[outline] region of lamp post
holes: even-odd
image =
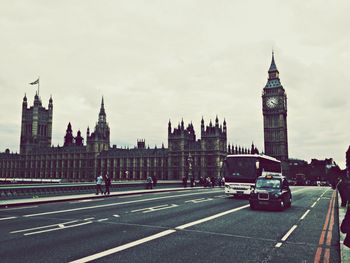
[[[188,176],[190,180],[191,184],[191,187],[195,186],[194,185],[194,179],[192,171],[192,167],[193,159],[190,153],[189,152],[188,160],[187,158],[188,164]]]

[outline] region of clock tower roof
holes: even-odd
[[[272,59],[270,67],[268,72],[271,73],[269,72],[273,72],[277,71],[278,73],[278,71],[274,58],[274,53],[272,50]]]
[[[268,71],[268,80],[265,86],[265,88],[275,88],[282,87],[282,85],[279,78],[279,72],[276,65],[274,57],[274,52],[272,52],[272,59],[270,67]]]

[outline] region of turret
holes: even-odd
[[[172,129],[171,128],[171,122],[169,118],[168,127],[168,134],[170,134]]]

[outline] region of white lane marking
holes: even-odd
[[[62,224],[58,224],[59,229],[60,228],[64,228],[65,226]]]
[[[101,219],[97,220],[97,222],[101,222],[106,221],[109,219],[107,218],[103,218],[105,219]]]
[[[172,229],[168,230],[166,230],[162,232],[155,234],[151,236],[140,239],[111,249],[92,255],[79,259],[69,262],[72,263],[83,263],[88,262],[119,252],[138,245],[163,237],[176,232],[176,230]],[[231,213],[238,211],[245,208],[249,207],[249,205],[244,206],[233,209],[205,218],[176,227],[175,229],[184,229],[193,225],[199,224]]]
[[[280,246],[281,248],[282,242],[280,242],[276,244],[275,247],[279,248]]]
[[[112,215],[115,217],[121,217],[118,215]]]
[[[0,209],[0,213],[2,211],[17,210],[24,209],[35,208],[39,206],[26,206],[26,207],[12,208],[8,208],[1,210]]]
[[[96,218],[95,217],[92,217],[83,219],[85,221],[91,220]]]
[[[125,244],[99,253],[89,256],[73,261],[70,262],[73,263],[78,263],[89,262],[105,256],[113,254],[127,249],[141,244],[156,239],[166,236],[175,232],[177,231],[175,230],[168,230],[161,232],[151,236]]]
[[[15,233],[26,232],[28,231],[40,229],[47,228],[59,225],[60,224],[51,224],[53,225],[49,225],[38,227],[26,229],[18,230],[10,232],[11,233]],[[74,220],[72,221],[65,222],[63,223],[59,223],[62,224],[68,224],[77,222],[80,220]]]
[[[69,203],[71,204],[82,203],[96,201],[102,201],[106,199],[101,198],[103,199],[87,199],[81,200],[70,202]]]
[[[229,197],[225,194],[226,195],[222,195],[214,196],[216,198],[225,198]]]
[[[318,197],[317,202],[320,201],[320,197],[319,199]]]
[[[296,193],[302,191],[309,190],[307,188],[303,188],[298,190],[292,191],[292,193]]]
[[[130,195],[120,196],[117,198],[127,198],[134,197],[143,196],[141,194],[138,194],[134,195]]]
[[[295,225],[282,237],[281,241],[285,241],[290,235],[297,227],[297,225]]]
[[[301,220],[303,220],[307,215],[310,211],[311,210],[307,210],[300,219]]]
[[[196,199],[185,201],[185,203],[191,202],[194,203],[198,203],[205,202],[213,200],[212,198],[198,198],[200,199]]]
[[[15,217],[13,216],[13,217],[0,218],[0,221],[14,219],[18,217]]]
[[[157,206],[145,208],[134,210],[131,211],[131,213],[144,211],[141,213],[148,213],[157,211],[171,208],[178,207],[178,205],[174,204],[170,205],[167,204],[163,205]]]
[[[48,232],[54,231],[61,230],[74,227],[80,226],[88,224],[93,223],[92,221],[88,221],[86,222],[85,222],[73,225],[65,226],[62,228],[61,227],[57,228],[49,229],[35,232],[27,233],[23,234],[26,236],[38,234]]]
[[[179,195],[166,196],[160,197],[150,198],[138,200],[134,200],[122,202],[107,204],[91,206],[85,207],[75,208],[64,210],[60,210],[47,212],[32,214],[23,215],[23,217],[31,217],[54,214],[71,212],[85,210],[99,208],[115,206],[126,204],[136,203],[145,202],[156,200],[158,200],[174,198],[186,196],[197,195],[201,195],[205,193],[212,193],[212,191],[206,191],[208,192],[191,193]]]
[[[181,230],[190,227],[194,225],[201,224],[201,223],[209,221],[217,218],[240,210],[245,208],[249,207],[249,203],[248,205],[246,205],[236,208],[213,215],[205,218],[188,223],[177,227],[174,229],[179,229]]]
[[[311,206],[312,209],[316,204],[318,202],[314,202]]]

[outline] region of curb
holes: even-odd
[[[7,200],[3,202],[0,202],[0,208],[5,208],[21,206],[38,204],[61,202],[78,200],[93,199],[97,199],[114,197],[121,196],[152,193],[171,192],[191,190],[206,189],[202,187],[189,187],[187,188],[165,188],[153,190],[135,190],[120,192],[113,192],[109,195],[102,195],[89,194],[81,195],[73,196],[75,195],[65,196],[47,197],[43,197],[35,199],[35,198],[31,199]]]

